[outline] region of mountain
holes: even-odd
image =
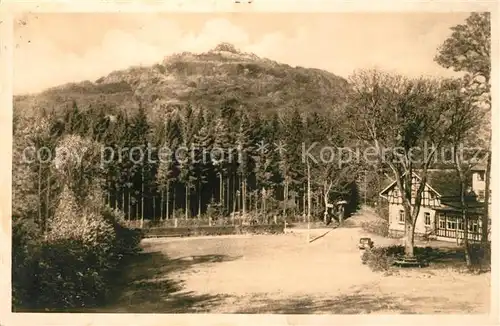
[[[222,43],[206,53],[197,54],[186,52],[167,57],[160,63],[147,67],[132,67],[126,70],[116,71],[93,82],[89,81],[67,84],[48,89],[39,94],[14,96],[14,109],[24,112],[34,111],[38,108],[67,108],[72,106],[74,100],[80,108],[97,105],[103,106],[110,109],[133,110],[141,102],[153,115],[167,109],[171,104],[190,103],[196,106],[217,107],[228,101],[241,105],[249,110],[257,110],[265,114],[270,112],[288,110],[298,107],[303,112],[323,112],[331,110],[344,100],[348,85],[346,80],[327,71],[312,68],[294,67],[251,54],[238,51],[235,47],[227,43]]]

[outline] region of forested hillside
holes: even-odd
[[[229,44],[223,43],[206,53],[196,54],[187,52],[166,57],[164,61],[151,67],[132,67],[126,70],[113,72],[93,82],[87,81],[63,85],[49,89],[39,94],[16,96],[14,102],[16,111],[32,110],[38,108],[70,108],[74,100],[82,110],[92,106],[105,107],[108,111],[137,109],[139,100],[144,104],[153,119],[160,119],[172,104],[189,104],[207,108],[220,107],[223,102],[230,101],[242,106],[248,112],[256,111],[260,113],[287,112],[297,107],[302,112],[328,112],[345,99],[348,81],[331,73],[317,69],[297,67],[293,67],[247,53],[242,53]]]
[[[349,142],[339,125],[348,84],[344,79],[317,69],[295,68],[253,55],[239,52],[228,44],[221,44],[214,49],[204,54],[183,53],[166,58],[162,64],[114,72],[96,81],[65,85],[47,90],[37,95],[18,96],[15,100],[15,131],[32,123],[45,125],[44,137],[39,145],[51,147],[53,156],[59,143],[65,138],[77,135],[100,144],[101,168],[92,173],[101,178],[107,204],[124,211],[128,219],[167,219],[174,216],[187,218],[205,213],[209,207],[224,216],[236,211],[244,213],[251,211],[263,217],[281,212],[292,215],[305,213],[307,170],[302,154],[314,141],[339,147]],[[356,202],[355,183],[358,166],[341,166],[330,164],[313,166],[312,192],[315,216],[321,217],[325,201],[337,197],[350,197]],[[37,191],[39,220],[43,225],[52,214],[54,200],[48,197],[57,195],[58,181],[49,178],[55,166],[41,163],[38,168]],[[174,151],[185,145],[191,154],[183,161]],[[151,159],[139,160],[140,152],[151,153]],[[162,148],[172,152],[166,160]]]

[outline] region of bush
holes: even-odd
[[[60,309],[91,306],[103,302],[107,293],[106,272],[113,267],[102,257],[101,253],[94,250],[99,248],[87,246],[82,240],[66,239],[60,239],[53,241],[43,242],[38,259],[35,287],[36,291],[35,304],[37,308],[54,309]]]
[[[70,196],[67,202],[59,207],[58,214],[46,239],[40,240],[34,246],[29,246],[27,233],[22,225],[13,225],[13,308],[24,310],[58,310],[72,308],[95,306],[103,303],[107,297],[117,273],[121,270],[120,266],[124,256],[135,253],[139,250],[139,245],[142,235],[140,231],[128,229],[121,224],[122,216],[120,212],[107,209],[100,214],[96,214],[88,211],[69,217],[68,212],[74,213]]]
[[[33,284],[36,266],[36,262],[34,258],[34,253],[37,247],[40,243],[39,231],[36,225],[30,220],[14,217],[12,225],[12,306],[29,306],[32,295],[31,291]]]
[[[475,268],[478,268],[482,270],[491,270],[491,243],[483,244],[479,243],[475,243],[470,246],[470,254],[472,266]]]
[[[376,247],[365,250],[361,258],[363,264],[366,264],[371,270],[376,271],[385,271],[390,267],[392,263],[391,258],[387,254],[387,248],[381,247]]]

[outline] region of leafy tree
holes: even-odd
[[[466,88],[471,97],[474,99],[474,103],[477,108],[486,112],[485,117],[482,123],[483,127],[479,134],[479,136],[483,141],[488,151],[486,158],[485,184],[485,212],[482,222],[482,242],[488,242],[488,229],[490,210],[490,185],[491,163],[491,125],[490,121],[491,107],[491,86],[490,82],[491,70],[491,31],[490,12],[485,12],[481,13],[477,12],[470,15],[463,24],[457,25],[451,28],[452,34],[439,48],[434,60],[441,66],[465,73]]]

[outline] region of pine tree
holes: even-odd
[[[164,126],[159,128],[164,131],[161,134],[162,140],[160,146],[159,164],[157,176],[157,183],[161,191],[161,206],[163,211],[163,194],[165,191],[166,199],[166,214],[161,213],[161,219],[164,214],[168,220],[170,216],[170,199],[171,187],[179,172],[174,153],[179,143],[181,136],[181,132],[178,119],[176,114],[170,114],[165,117]]]
[[[180,172],[179,177],[180,181],[184,184],[185,194],[185,220],[191,215],[191,206],[190,202],[191,192],[195,185],[196,178],[195,171],[195,163],[192,154],[193,146],[195,138],[197,122],[195,118],[196,116],[194,111],[191,105],[187,105],[181,114],[182,147],[182,155],[179,150],[177,157]]]
[[[209,175],[212,169],[212,165],[210,159],[210,155],[214,142],[213,131],[212,116],[205,110],[200,110],[199,114],[198,121],[200,127],[195,136],[196,147],[195,160],[196,160],[195,167],[195,173],[197,181],[198,203],[198,217],[200,217],[202,212],[204,186],[208,181]]]

